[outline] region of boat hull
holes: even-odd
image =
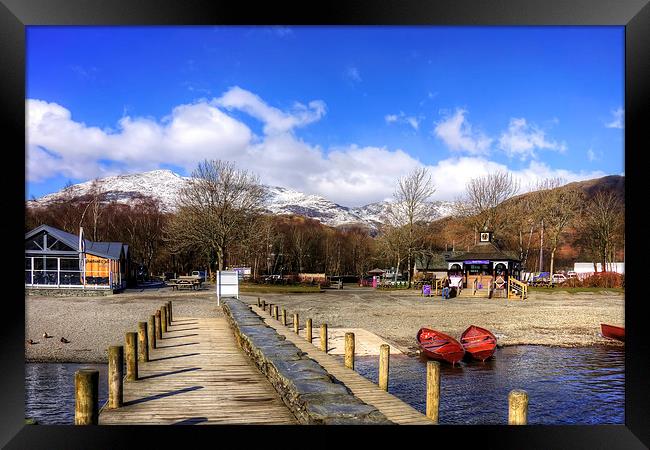
[[[423,355],[429,358],[454,364],[463,358],[465,351],[460,343],[450,336],[440,332],[426,328],[421,328],[418,332],[416,338],[420,349]]]
[[[476,360],[484,361],[493,356],[497,343],[496,337],[489,330],[472,325],[466,329],[461,336],[460,341],[467,355]]]
[[[601,324],[601,332],[603,336],[609,338],[614,339],[625,342],[625,328],[606,324]]]

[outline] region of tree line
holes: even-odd
[[[206,160],[198,164],[178,198],[175,212],[164,211],[157,200],[143,196],[125,204],[114,201],[95,182],[87,195],[75,196],[68,186],[57,201],[46,206],[27,208],[25,227],[29,230],[41,224],[47,224],[74,234],[83,226],[86,237],[94,241],[113,241],[129,243],[132,260],[146,268],[151,276],[165,272],[186,273],[196,269],[223,270],[227,267],[250,267],[254,278],[269,274],[325,273],[329,275],[350,275],[361,277],[374,267],[397,267],[409,283],[413,282],[415,261],[425,261],[443,250],[467,250],[476,243],[479,231],[493,231],[496,243],[507,249],[516,250],[528,271],[555,270],[558,264],[566,266],[577,259],[606,265],[620,258],[624,248],[624,203],[618,192],[602,190],[589,197],[576,183],[565,185],[561,179],[548,179],[529,187],[527,192],[520,194],[521,186],[509,173],[497,172],[471,180],[457,201],[454,215],[435,221],[428,201],[436,190],[431,174],[424,168],[417,169],[397,181],[387,219],[377,232],[360,225],[333,228],[301,216],[272,215],[263,211],[267,193],[256,174],[238,168],[230,161]]]

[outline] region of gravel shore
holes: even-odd
[[[624,345],[600,336],[600,322],[624,326],[624,295],[609,293],[585,293],[569,294],[565,292],[533,293],[525,300],[455,298],[443,301],[439,297],[423,298],[414,291],[396,291],[388,292],[346,285],[343,290],[327,290],[319,294],[259,294],[261,298],[287,309],[288,314],[299,313],[302,324],[306,318],[312,318],[314,328],[325,322],[332,328],[363,328],[411,353],[416,351],[415,335],[420,327],[430,327],[458,337],[470,323],[487,328],[497,336],[500,345],[537,344],[569,347],[595,345]],[[95,363],[107,361],[107,347],[123,343],[125,332],[137,331],[137,323],[148,319],[166,301],[173,300],[175,317],[214,317],[222,314],[212,288],[201,291],[173,291],[169,288],[132,290],[106,297],[25,297],[25,337],[39,343],[32,345],[25,343],[25,360],[29,362],[68,362]],[[239,296],[245,303],[257,303],[258,293]],[[46,339],[41,336],[45,332],[55,337]],[[60,343],[61,336],[71,343]]]

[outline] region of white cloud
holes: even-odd
[[[601,155],[602,157],[602,152],[600,152],[597,154],[592,148],[588,149],[587,154],[588,160],[591,162],[600,160]]]
[[[395,122],[404,123],[410,125],[414,130],[419,131],[419,125],[423,118],[422,116],[417,117],[413,116],[406,116],[404,112],[400,111],[400,113],[396,114],[386,115],[385,118],[386,123],[397,123]]]
[[[613,116],[613,120],[610,122],[604,125],[608,128],[614,128],[623,129],[624,127],[624,110],[623,108],[619,108],[615,110],[610,111]]]
[[[473,131],[472,127],[465,117],[466,110],[458,108],[454,114],[437,123],[434,129],[435,135],[441,139],[451,150],[458,151],[464,151],[474,155],[488,154],[492,139],[479,131]]]
[[[362,80],[359,69],[355,67],[351,66],[353,67],[348,67],[345,72],[347,77],[354,82],[360,83]]]
[[[57,176],[84,180],[121,173],[155,169],[167,164],[183,167],[190,173],[203,158],[235,161],[238,167],[258,173],[263,183],[291,188],[307,193],[318,194],[345,206],[359,206],[384,199],[393,193],[398,179],[423,164],[402,149],[351,145],[325,149],[302,140],[293,133],[294,128],[319,120],[326,108],[318,101],[294,105],[290,111],[282,111],[269,105],[256,95],[238,88],[232,88],[217,100],[203,100],[175,107],[168,116],[161,119],[124,116],[113,130],[102,129],[76,121],[69,110],[58,104],[32,99],[26,101],[27,147],[26,176],[29,181],[38,181]],[[497,170],[507,170],[505,165],[477,156],[450,158],[428,166],[437,190],[432,199],[453,200],[464,191],[465,183],[472,178]],[[532,161],[527,169],[510,173],[526,181],[547,177],[561,177],[569,181],[604,176],[601,172],[577,173],[554,169]],[[261,121],[268,132],[258,137],[242,122],[230,116],[225,106],[242,111]]]
[[[566,151],[566,146],[565,142],[559,143],[555,141],[547,140],[545,132],[534,124],[528,124],[525,118],[511,118],[509,125],[508,130],[502,133],[499,142],[500,148],[504,150],[509,157],[518,156],[523,160],[536,157],[535,149],[547,149],[562,152]]]

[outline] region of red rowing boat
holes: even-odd
[[[484,361],[493,355],[497,344],[497,338],[488,330],[471,324],[461,335],[460,342],[466,352],[472,357],[479,360]]]
[[[417,341],[422,353],[428,357],[433,359],[446,361],[453,364],[461,360],[465,352],[461,344],[452,337],[438,331],[426,328],[421,328],[418,332],[416,336]]]
[[[625,341],[625,328],[601,323],[601,331],[603,336],[609,338],[615,339],[621,341]]]

